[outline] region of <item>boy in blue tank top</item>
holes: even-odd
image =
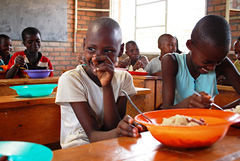
[[[164,56],[162,60],[163,98],[163,109],[180,108],[210,108],[210,103],[214,101],[212,100],[218,93],[216,83],[217,85],[217,77],[221,75],[225,76],[237,92],[240,94],[240,76],[233,64],[227,56],[230,49],[231,37],[231,31],[228,22],[223,17],[215,15],[209,15],[204,17],[197,23],[192,32],[190,40],[187,40],[186,44],[190,52],[187,54],[168,54]],[[201,96],[194,94],[194,91],[198,92]]]

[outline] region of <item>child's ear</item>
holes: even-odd
[[[188,41],[187,39],[186,45],[189,50],[191,50],[192,46],[192,40],[190,38]]]
[[[122,43],[120,47],[120,51],[118,55],[118,57],[121,57],[124,51],[124,43]]]
[[[85,45],[86,41],[85,43],[86,39],[87,38],[83,38],[83,50],[85,50]]]

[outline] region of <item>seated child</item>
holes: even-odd
[[[150,75],[156,76],[160,76],[162,75],[162,71],[161,62],[163,56],[168,53],[172,53],[176,51],[176,40],[172,35],[168,34],[162,34],[158,39],[158,47],[160,50],[160,55],[157,57],[153,58],[145,68],[145,69],[149,74]]]
[[[238,37],[238,38],[234,43],[234,47],[233,45],[235,54],[237,60],[234,62],[235,67],[237,68],[238,72],[240,72],[240,61],[239,63],[240,59],[240,37]]]
[[[127,57],[123,60],[118,62],[118,67],[123,68],[128,68],[131,64],[132,66],[134,71],[140,68],[142,68],[144,69],[149,62],[147,57],[143,55],[140,55],[139,49],[135,41],[128,41],[126,44],[126,52],[125,50],[126,55],[128,55],[128,57]]]
[[[190,51],[188,54],[168,54],[163,57],[162,62],[162,78],[163,84],[162,88],[163,98],[163,104],[162,108],[166,109],[175,108],[209,108],[213,98],[218,94],[217,85],[217,77],[221,75],[225,76],[238,93],[240,93],[240,76],[233,64],[227,56],[230,50],[231,36],[231,31],[228,22],[223,17],[215,15],[208,15],[199,20],[192,32],[191,39],[187,41],[186,45]],[[195,91],[202,95],[194,94]]]
[[[27,50],[14,53],[10,60],[8,65],[8,69],[6,73],[6,78],[27,78],[29,77],[26,72],[23,71],[26,69],[46,69],[53,70],[52,65],[49,59],[41,54],[39,50],[41,46],[41,34],[39,30],[35,28],[31,27],[27,27],[29,28],[25,28],[22,32],[22,37],[23,45],[27,48],[25,49]],[[52,77],[54,72],[50,72],[50,77]]]
[[[121,91],[125,90],[130,96],[136,93],[133,83],[132,76],[127,71],[114,71],[114,65],[121,50],[121,46],[122,36],[119,24],[111,18],[101,17],[92,22],[89,26],[86,35],[86,39],[83,44],[84,48],[83,50],[86,62],[86,66],[78,65],[77,68],[63,73],[59,79],[58,84],[58,88],[56,97],[56,101],[61,107],[61,144],[62,148],[66,148],[94,142],[121,136],[128,136],[135,137],[139,136],[139,132],[143,130],[141,126],[134,123],[134,119],[127,115],[125,117],[127,99]]]
[[[174,52],[181,54],[183,52],[179,49],[179,45],[177,37],[175,35],[176,43],[176,51]]]
[[[10,37],[6,35],[2,34],[0,34],[0,65],[8,65],[10,59],[12,55],[11,54],[12,46],[12,42]],[[0,67],[0,71],[4,71],[3,68]]]

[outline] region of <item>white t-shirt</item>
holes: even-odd
[[[160,56],[153,58],[147,65],[147,66],[143,69],[147,71],[149,75],[154,74],[152,73],[156,73],[160,71],[161,71],[161,62],[159,58]]]
[[[103,126],[103,98],[102,87],[100,87],[91,80],[80,64],[76,69],[71,70],[64,73],[62,75],[59,79],[57,93],[55,102],[61,106],[61,136],[60,141],[62,148],[77,146],[89,143],[88,138],[83,128],[77,118],[69,102],[87,102],[94,112],[99,127]],[[112,84],[115,101],[116,103],[119,96],[125,96],[120,90],[124,90],[130,95],[137,94],[134,86],[132,76],[128,72],[124,71],[115,71],[112,81]]]

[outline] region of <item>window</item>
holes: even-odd
[[[159,50],[157,47],[157,41],[159,36],[165,33],[168,33],[178,38],[179,46],[180,50],[184,52],[188,52],[188,49],[186,47],[186,42],[190,37],[191,32],[196,22],[206,14],[206,0],[142,0],[113,0],[112,5],[111,17],[118,21],[122,29],[123,35],[123,42],[125,43],[130,40],[135,40],[139,47],[141,53],[148,54],[159,54]]]

